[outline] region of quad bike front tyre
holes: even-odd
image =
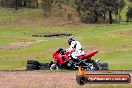
[[[50,66],[50,70],[59,70],[59,66],[55,64],[51,64]]]

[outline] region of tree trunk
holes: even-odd
[[[23,1],[23,5],[26,6],[27,6],[26,3],[28,1],[24,0]]]
[[[95,20],[94,20],[96,24],[98,21],[98,16],[95,16]]]
[[[103,17],[104,23],[106,19],[106,17],[105,12]]]
[[[29,0],[28,3],[28,7],[31,8],[31,2],[32,4],[31,0]]]
[[[109,11],[109,23],[112,24],[112,11]]]
[[[98,21],[98,15],[96,11],[94,10],[95,17],[94,22],[97,23]]]
[[[18,0],[16,0],[15,3],[15,10],[18,10]]]
[[[129,22],[129,18],[127,16],[126,22],[128,23]]]
[[[2,0],[1,1],[0,5],[1,3],[1,7],[4,7],[4,1]]]
[[[39,5],[38,0],[36,0],[37,8]]]

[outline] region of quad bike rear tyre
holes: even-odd
[[[108,63],[99,63],[98,66],[99,66],[99,70],[109,70]]]
[[[102,63],[102,70],[109,70],[108,65],[108,63]]]

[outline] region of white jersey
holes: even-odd
[[[69,50],[71,50],[75,49],[75,51],[78,51],[82,49],[82,48],[81,44],[77,41],[72,41],[70,46]]]
[[[72,55],[75,59],[77,56],[84,55],[85,54],[80,43],[77,41],[72,41],[69,49],[67,50],[71,50],[70,51],[74,49],[76,51],[72,53]]]

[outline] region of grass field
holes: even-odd
[[[38,60],[42,62],[48,62],[52,60],[52,54],[60,47],[65,48],[65,49],[69,47],[67,42],[68,38],[69,37],[53,37],[49,38],[39,37],[32,37],[33,34],[42,33],[50,33],[48,32],[57,33],[72,33],[77,40],[81,42],[81,43],[84,48],[85,52],[96,49],[101,51],[98,54],[93,57],[93,59],[99,58],[102,62],[106,62],[109,64],[110,70],[132,70],[132,23],[125,23],[109,25],[107,24],[94,24],[96,25],[88,24],[89,25],[83,24],[76,25],[56,26],[52,26],[55,24],[59,24],[60,21],[55,22],[56,18],[55,20],[51,18],[43,18],[43,15],[41,10],[37,9],[21,9],[16,12],[14,10],[8,9],[0,9],[0,70],[24,70],[26,65],[26,61],[30,59],[37,60]]]

